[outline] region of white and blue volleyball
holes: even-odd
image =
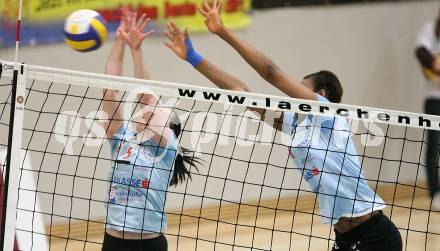
[[[108,33],[105,20],[98,12],[91,10],[85,9],[81,9],[83,10],[78,10],[70,14],[66,20],[64,28],[65,36],[65,42],[72,48],[77,51],[82,52],[87,52],[92,51],[97,49],[106,41]]]

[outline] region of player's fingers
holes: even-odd
[[[168,38],[170,41],[174,42],[175,41],[175,37],[172,35],[167,31],[164,32],[164,33]]]
[[[217,2],[217,6],[216,10],[218,11],[221,10],[222,4],[222,0],[218,0]]]
[[[137,22],[136,27],[140,29],[144,22],[146,18],[146,14],[142,14],[138,21]]]
[[[128,20],[127,17],[123,16],[121,16],[120,20],[120,24],[122,28],[126,29],[127,27]]]
[[[127,30],[130,26],[132,17],[131,13],[125,17],[126,22],[125,27]]]
[[[172,34],[173,33],[173,29],[170,22],[168,22],[167,25],[167,30]]]
[[[208,13],[201,8],[199,7],[197,7],[198,11],[205,17],[207,17]]]
[[[212,10],[211,9],[207,1],[205,0],[203,2],[203,4],[204,10],[208,12],[208,11]]]
[[[170,20],[169,25],[170,29],[172,34],[175,36],[179,34],[177,30],[176,31],[176,27],[175,24],[171,21]]]
[[[136,27],[136,22],[137,12],[132,12],[131,16],[131,20],[130,27]]]
[[[176,26],[174,22],[171,22],[171,27],[172,25],[173,31],[174,31],[176,35],[180,35],[181,33],[180,29]]]
[[[148,23],[150,22],[150,18],[146,18],[139,29],[142,30],[146,29],[144,28],[147,27]]]
[[[148,36],[149,36],[155,32],[155,30],[150,30],[152,31],[147,32],[142,35],[142,38],[144,38]]]
[[[170,22],[168,22],[166,26],[166,30],[168,34],[174,37],[173,29],[172,28]]]
[[[174,47],[170,44],[168,42],[164,42],[164,45],[170,49],[174,51]]]
[[[123,7],[120,9],[121,15],[122,16],[127,17],[131,14],[129,9],[127,7]]]
[[[189,38],[188,28],[185,28],[184,32],[184,36],[185,40],[187,38]]]

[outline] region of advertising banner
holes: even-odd
[[[84,9],[91,9],[100,13],[108,23],[108,28],[110,33],[114,32],[119,23],[119,9],[122,7],[127,7],[140,13],[146,13],[151,20],[150,27],[155,29],[161,31],[168,20],[173,20],[180,28],[188,28],[190,32],[205,32],[206,30],[202,16],[196,8],[202,6],[202,0],[28,0],[23,2],[23,8],[20,43],[28,45],[60,42],[64,40],[63,28],[66,17],[75,10]],[[15,45],[15,38],[18,9],[18,0],[0,0],[0,48],[9,47]],[[251,0],[224,0],[222,10],[222,18],[226,26],[235,29],[245,28],[249,26],[250,20],[248,15],[251,5]]]

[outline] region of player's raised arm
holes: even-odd
[[[220,0],[215,0],[211,6],[206,0],[204,0],[202,8],[198,9],[205,18],[205,23],[209,31],[219,36],[233,47],[261,77],[291,97],[305,99],[316,100],[316,95],[310,90],[303,86],[297,81],[293,79],[282,71],[277,65],[261,52],[246,42],[237,37],[234,33],[224,26],[220,16],[221,2]]]
[[[167,26],[167,29],[165,33],[170,40],[164,44],[169,48],[181,59],[187,61],[197,70],[220,88],[229,90],[249,92],[250,88],[241,80],[226,72],[208,60],[197,53],[188,34],[187,30],[182,32],[174,23],[170,22]],[[248,108],[252,111],[257,113],[269,124],[278,130],[282,118],[271,118],[275,121],[266,121],[265,110],[257,108]]]
[[[148,31],[149,32],[144,31],[148,24],[150,20],[144,13],[137,21],[136,11],[130,14],[128,25],[128,29],[122,34],[124,39],[131,51],[133,61],[134,69],[134,77],[142,79],[150,79],[150,75],[147,67],[144,60],[142,48],[142,44],[145,38],[155,32],[154,30]]]
[[[138,97],[141,110],[139,117],[134,118],[137,130],[141,137],[152,138],[155,142],[164,147],[168,145],[170,129],[167,125],[171,115],[171,109],[164,109],[157,106],[158,102],[157,98],[151,94],[140,94]],[[145,31],[150,20],[144,13],[137,21],[137,14],[134,12],[130,14],[128,25],[128,29],[123,33],[123,37],[131,52],[134,69],[134,77],[141,79],[150,79],[150,75],[143,55],[142,45],[145,39],[150,35],[156,31],[153,30],[149,31]]]
[[[113,46],[108,56],[105,68],[105,73],[109,75],[121,76],[123,71],[123,62],[125,47],[125,43],[123,37],[123,33],[127,32],[128,26],[127,20],[129,12],[126,10],[122,10],[121,22],[115,34],[115,41]],[[106,134],[108,138],[113,137],[113,134],[117,132],[121,126],[123,121],[123,109],[121,101],[121,95],[120,91],[115,90],[105,89],[103,92],[103,110],[107,115],[109,120],[105,126],[106,130]]]
[[[218,67],[205,58],[204,58],[197,53],[192,44],[192,42],[188,34],[187,30],[182,32],[173,22],[169,22],[165,33],[169,39],[169,42],[165,42],[165,45],[169,48],[180,58],[184,60],[189,62],[197,70],[220,88],[225,89],[239,91],[249,91],[248,86],[243,82],[237,78],[229,74]]]

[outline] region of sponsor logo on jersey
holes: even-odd
[[[110,192],[109,201],[111,203],[117,203],[117,200],[120,204],[122,202],[126,202],[136,200],[140,201],[143,200],[144,196],[142,192],[136,191],[133,190],[129,192],[123,189],[118,189],[114,187],[112,187]]]
[[[147,179],[143,179],[145,180],[130,178],[114,176],[112,180],[115,183],[130,186],[142,188],[149,188],[150,181]]]
[[[313,168],[314,169],[305,171],[304,176],[305,180],[308,181],[314,177],[319,175],[320,173],[319,169],[317,167],[313,167]]]
[[[141,186],[143,188],[149,188],[150,181],[148,179],[144,179],[143,181],[142,179]]]
[[[117,190],[115,187],[111,187],[109,194],[109,200],[111,203],[115,203],[116,202],[116,198]]]
[[[132,153],[132,147],[128,147],[127,151],[124,157],[122,158],[125,160],[129,159],[131,157]]]
[[[143,194],[141,192],[137,191],[132,191],[128,192],[124,190],[118,190],[116,194],[117,197],[123,200],[138,199],[143,197]]]

